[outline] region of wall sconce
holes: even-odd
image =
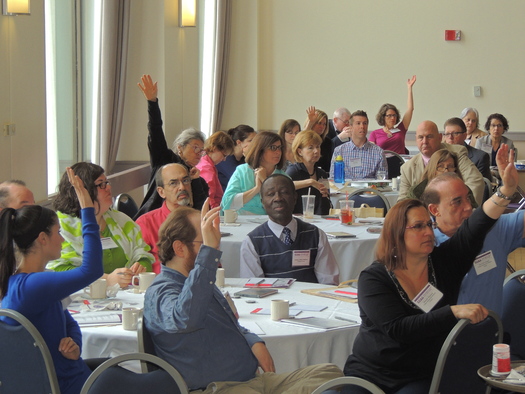
[[[16,15],[30,15],[30,0],[2,0],[2,14],[11,16]]]
[[[196,0],[179,0],[179,27],[196,27]]]

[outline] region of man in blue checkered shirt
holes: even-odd
[[[384,152],[381,148],[367,140],[368,124],[368,118],[366,112],[359,110],[350,115],[350,127],[352,128],[351,139],[347,142],[335,148],[332,158],[330,170],[330,176],[334,178],[334,163],[337,156],[341,155],[345,163],[345,179],[355,179],[376,178],[376,171],[383,170],[387,175],[387,162]]]

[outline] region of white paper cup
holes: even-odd
[[[282,300],[276,299],[278,300],[271,300],[271,320],[277,321],[283,319],[289,318],[289,304],[288,300]]]
[[[106,279],[99,279],[95,281],[90,285],[84,289],[84,293],[86,293],[90,298],[95,299],[102,299],[106,298],[106,290],[107,286]]]
[[[137,330],[137,324],[142,310],[137,308],[127,307],[126,308],[122,308],[122,325],[124,330]]]
[[[139,292],[145,292],[149,286],[150,286],[154,279],[155,279],[156,275],[154,272],[144,272],[137,275],[133,276],[132,281],[132,283],[135,289],[138,289]]]
[[[231,209],[227,209],[229,210],[224,210],[224,223],[235,223],[238,217],[238,215],[236,211]]]
[[[314,215],[315,201],[315,195],[303,195],[302,197],[303,209],[303,218],[306,219],[313,219]]]
[[[216,286],[220,287],[224,287],[225,283],[225,272],[224,268],[218,268],[216,274],[216,283],[215,281]]]

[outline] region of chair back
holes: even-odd
[[[132,219],[138,212],[139,208],[134,200],[130,195],[125,193],[120,193],[115,199],[113,206],[113,208],[119,211],[124,213]]]
[[[20,313],[9,309],[0,309],[0,316],[6,316],[16,321],[19,325],[13,326],[0,320],[0,393],[32,393],[59,394],[60,390],[53,362],[47,346],[41,335],[32,323]]]
[[[142,315],[138,320],[137,324],[138,344],[138,349],[140,353],[145,353],[153,355],[156,355],[155,352],[153,341],[147,329],[144,325],[144,318]],[[154,365],[146,362],[142,362],[141,365],[142,372],[145,373],[157,369]]]
[[[525,285],[521,277],[525,274],[525,270],[519,270],[506,278],[503,289],[502,321],[504,325],[505,331],[510,337],[510,342],[511,358],[514,360],[521,360],[525,359],[525,338],[523,334],[523,330],[525,326],[525,312],[523,308],[523,301],[525,298]]]
[[[389,150],[385,150],[384,152],[387,161],[388,171],[388,179],[392,179],[401,175],[400,168],[406,161],[397,153]]]
[[[187,386],[179,372],[170,364],[156,356],[144,353],[130,353],[113,358],[103,363],[89,376],[82,389],[80,394],[106,394],[110,392],[114,394],[146,393],[165,394],[189,394]],[[121,363],[134,360],[143,361],[154,364],[160,368],[151,372],[145,373],[136,373],[118,365]]]
[[[320,394],[328,390],[343,387],[351,386],[364,388],[373,394],[384,394],[384,391],[374,384],[364,379],[356,377],[350,377],[346,376],[344,377],[336,378],[324,383],[311,393],[314,394]]]
[[[359,189],[349,194],[348,199],[355,201],[354,207],[359,207],[363,204],[367,204],[371,207],[380,208],[384,208],[384,216],[391,207],[387,198],[380,192],[375,189],[369,188],[362,188],[364,189]],[[369,193],[374,193],[373,195]]]
[[[477,324],[471,324],[469,319],[461,319],[449,333],[441,349],[436,365],[429,393],[433,394],[442,393],[485,393],[486,387],[485,382],[477,375],[477,370],[481,367],[492,363],[493,345],[502,341],[503,337],[503,327],[500,319],[496,313],[489,311],[489,317]]]

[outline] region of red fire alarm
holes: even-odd
[[[461,30],[445,30],[445,40],[448,41],[460,41],[461,39]]]

